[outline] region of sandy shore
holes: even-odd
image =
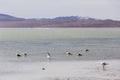
[[[19,63],[0,63],[0,80],[120,80],[120,64],[120,60],[102,60],[103,61],[107,62],[110,65],[106,65],[106,70],[103,71],[100,64],[101,60],[99,60],[95,60],[97,61],[51,61],[45,62],[23,63],[25,62]]]

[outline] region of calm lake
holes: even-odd
[[[120,38],[120,28],[0,28],[0,41],[7,41],[5,40],[10,41],[32,41],[44,39],[73,39],[78,38],[76,39],[81,38]]]
[[[75,60],[79,59],[83,60],[90,59],[94,60],[95,59],[118,59],[120,58],[118,53],[120,49],[120,28],[1,28],[0,31],[0,51],[1,59],[8,60],[10,59],[8,58],[13,59],[14,62],[16,58],[16,54],[19,53],[19,54],[28,53],[30,56],[27,58],[29,59],[25,58],[25,59],[35,61],[46,60],[46,53],[50,52],[53,55],[55,60],[66,60],[66,55],[64,55],[66,51],[69,51],[75,54],[76,55],[79,53],[85,53],[84,50],[86,48],[91,50],[87,56],[83,56],[82,58],[74,57],[68,59],[71,60]],[[61,55],[62,59],[60,57]]]
[[[120,64],[118,64],[120,59],[120,28],[0,28],[0,80],[67,80],[70,78],[67,79],[66,76],[70,77],[74,76],[72,77],[74,78],[69,80],[89,80],[87,79],[94,80],[119,80],[119,73],[120,69],[119,66]],[[103,61],[108,62],[107,70],[102,72],[99,71],[100,61]],[[51,60],[47,60],[47,55],[48,51],[51,55]],[[70,56],[66,55],[66,51],[68,51],[73,54]],[[23,56],[17,58],[16,54],[19,54]],[[27,53],[27,56],[22,55],[25,53]],[[82,56],[78,56],[78,54],[82,54]],[[86,49],[90,50],[86,52],[85,49]],[[59,78],[63,78],[64,79],[59,79]],[[42,69],[45,68],[45,70]],[[113,64],[112,62],[113,59]]]

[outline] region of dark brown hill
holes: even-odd
[[[27,21],[16,21],[4,22],[0,22],[0,27],[3,28],[40,28],[49,27],[47,28],[51,27],[49,28],[56,27],[62,27],[60,28],[69,27],[74,27],[72,28],[77,27],[120,27],[120,21],[105,20],[60,20],[62,21],[56,20],[42,21],[29,21],[25,20]]]

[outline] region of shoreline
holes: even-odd
[[[120,60],[99,60],[97,61],[59,61],[52,61],[32,63],[0,63],[2,66],[0,68],[1,69],[0,74],[0,79],[3,80],[119,80],[120,78],[120,67],[119,69],[120,64]],[[102,61],[108,63],[108,65],[106,65],[106,70],[102,70],[101,68],[101,64],[99,63]],[[4,67],[4,69],[1,68]]]

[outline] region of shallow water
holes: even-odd
[[[97,60],[95,61],[68,61],[66,62],[62,61],[58,62],[54,61],[40,62],[12,62],[0,63],[0,80],[119,80],[120,78],[120,67],[119,69],[120,64],[119,62],[120,60]],[[104,70],[104,71],[100,69],[100,63],[102,61],[104,61],[110,64],[106,66],[106,70]],[[42,70],[42,68],[45,68],[45,70]]]
[[[16,61],[18,59],[16,55],[17,54],[22,54],[27,53],[28,55],[23,58],[18,58],[21,59],[23,61],[45,61],[47,60],[46,55],[49,51],[52,57],[52,60],[92,60],[109,59],[120,59],[120,53],[119,55],[120,49],[120,40],[119,38],[109,39],[111,38],[107,39],[103,38],[104,39],[63,39],[59,40],[59,39],[50,40],[46,39],[48,40],[32,41],[0,41],[0,58],[1,56],[0,60],[5,60]],[[65,53],[67,51],[68,51],[72,53],[74,55],[67,57],[67,55]],[[82,57],[77,56],[79,53],[83,55]],[[89,49],[88,53],[87,51],[86,53],[85,49]]]
[[[23,41],[27,40],[26,41],[46,39],[67,39],[82,38],[120,38],[120,28],[0,28],[0,41]]]
[[[119,69],[120,63],[119,65],[120,56],[119,51],[120,53],[120,39],[119,35],[120,33],[120,29],[113,29],[99,28],[97,29],[72,29],[68,30],[64,29],[52,29],[51,31],[48,29],[0,29],[0,76],[0,80],[120,80],[120,74],[119,76],[120,67]],[[99,66],[100,61],[105,61],[109,63],[111,65],[106,66],[108,67],[106,72],[102,73],[99,69],[100,64]],[[46,55],[49,51],[51,55],[51,60],[46,59]],[[69,56],[64,53],[68,51],[72,53],[74,55],[70,56]],[[22,54],[22,57],[17,57],[16,54]],[[29,54],[27,56],[23,56],[24,52],[25,53]],[[77,56],[78,53],[82,54],[82,56]],[[85,49],[89,49],[88,53],[87,51],[86,53]],[[45,67],[45,71],[41,69]],[[60,34],[62,30],[64,33]],[[46,35],[41,35],[41,33],[43,33]],[[48,31],[47,35],[45,33]],[[13,31],[13,30],[17,30],[18,31]],[[32,33],[35,32],[37,33]],[[75,32],[77,33],[72,33]]]

